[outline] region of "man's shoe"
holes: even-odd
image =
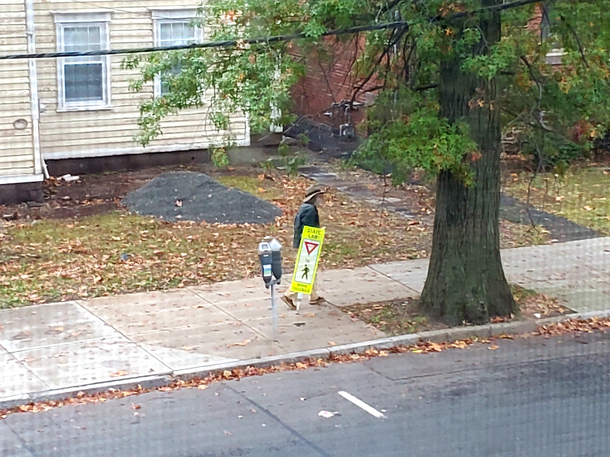
[[[291,299],[284,295],[282,295],[281,298],[288,307],[288,308],[292,310],[296,310],[296,306]]]
[[[322,304],[325,300],[323,297],[319,296],[315,299],[310,299],[309,303],[312,305],[318,305]]]

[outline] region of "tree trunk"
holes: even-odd
[[[501,145],[499,109],[497,99],[497,79],[488,80],[462,71],[459,58],[451,58],[441,64],[440,85],[440,114],[453,122],[464,121],[469,125],[471,134],[478,146],[478,152],[465,159],[472,162],[474,184],[468,187],[462,179],[449,171],[441,172],[438,177],[436,207],[430,267],[421,298],[421,305],[428,313],[442,318],[453,326],[464,322],[477,323],[486,323],[491,316],[507,316],[515,311],[515,304],[501,264],[499,222],[500,196],[500,157]],[[484,54],[500,40],[501,32],[500,14],[489,12],[480,20],[479,25],[483,38],[473,49],[473,54]],[[483,0],[483,6],[501,3],[501,0]]]

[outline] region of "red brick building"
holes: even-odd
[[[354,75],[358,59],[364,51],[365,41],[364,36],[357,35],[347,41],[339,41],[334,37],[330,37],[326,40],[327,46],[323,52],[313,51],[306,56],[306,76],[293,88],[293,97],[295,101],[295,110],[298,115],[305,116],[314,121],[326,124],[337,129],[347,121],[345,106],[334,106],[346,101],[354,101],[356,107],[370,104],[374,96],[371,92],[379,84],[375,77],[366,82],[364,77]],[[364,118],[364,110],[356,108],[352,113],[352,122],[356,124]]]

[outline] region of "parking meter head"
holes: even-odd
[[[274,238],[269,241],[269,244],[270,248],[273,252],[277,252],[281,251],[282,247],[281,243],[276,239]]]
[[[264,241],[258,244],[258,253],[259,259],[261,266],[261,272],[264,281],[267,287],[272,280],[273,273],[272,272],[272,251],[269,242]]]
[[[280,280],[282,275],[282,262],[281,251],[282,245],[278,240],[274,238],[269,243],[272,253],[272,272],[274,277],[278,280]]]

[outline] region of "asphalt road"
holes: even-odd
[[[186,389],[167,393],[159,392],[93,405],[60,408],[39,414],[15,414],[0,422],[0,456],[115,456],[120,457],[151,456],[243,456],[280,457],[327,456],[574,457],[610,456],[610,335],[598,334],[500,341],[497,349],[489,344],[434,354],[407,354],[376,358],[362,363],[336,364],[324,369],[281,373],[216,384],[205,390]],[[358,406],[338,393],[344,391],[367,404]],[[319,416],[321,410],[336,414],[328,418]]]

